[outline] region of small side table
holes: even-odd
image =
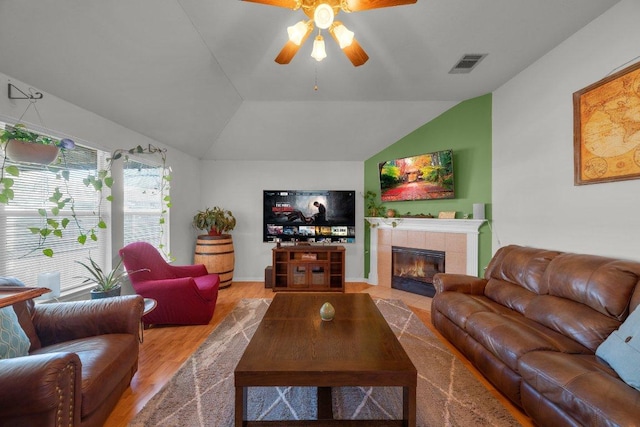
[[[155,309],[157,305],[157,301],[155,299],[149,298],[144,298],[144,303],[143,316],[149,313]],[[144,343],[144,335],[143,337],[144,329],[144,323],[141,317],[140,322],[140,330],[139,339],[140,343]]]

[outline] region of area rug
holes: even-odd
[[[129,426],[174,426],[231,427],[234,420],[234,391],[233,372],[235,367],[270,303],[270,299],[243,299],[221,323],[164,387],[147,404],[133,420]],[[519,424],[499,402],[414,314],[401,300],[375,299],[376,304],[396,335],[418,371],[417,404],[417,427],[461,426],[518,426]],[[402,389],[395,387],[345,387],[332,389],[334,418],[347,419],[395,419],[402,417]],[[303,387],[263,387],[249,389],[248,406],[250,420],[276,420],[280,419],[299,420],[316,418],[316,403],[315,388]]]

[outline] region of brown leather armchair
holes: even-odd
[[[138,336],[143,307],[143,298],[139,296],[126,296],[99,300],[35,305],[32,301],[16,303],[14,307],[21,326],[31,341],[29,356],[0,360],[0,426],[102,426],[115,406],[137,370],[139,345]]]

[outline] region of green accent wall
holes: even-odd
[[[378,164],[384,161],[447,149],[453,149],[454,185],[455,199],[394,202],[384,202],[385,207],[394,209],[400,214],[431,214],[437,217],[440,211],[456,211],[456,218],[462,218],[464,214],[472,214],[473,203],[486,203],[486,218],[491,220],[492,128],[492,94],[487,94],[460,103],[365,161],[364,174],[365,191],[374,191],[380,197]],[[483,276],[484,270],[492,256],[492,240],[489,226],[485,223],[480,229],[479,242],[479,276]],[[365,226],[365,277],[369,276],[370,266],[369,252],[370,244],[370,228]]]

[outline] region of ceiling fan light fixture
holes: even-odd
[[[353,41],[354,37],[354,32],[349,30],[342,24],[337,24],[333,30],[336,38],[341,49],[343,49],[351,45]]]
[[[333,22],[334,18],[334,13],[333,9],[330,5],[326,3],[322,3],[317,6],[314,11],[314,21],[316,26],[321,29],[326,29],[330,27]]]
[[[313,49],[311,55],[317,62],[322,61],[327,55],[326,53],[324,39],[319,33],[314,40]]]
[[[291,42],[299,46],[300,46],[302,40],[307,32],[308,28],[306,21],[300,21],[294,25],[287,28],[288,35]]]

